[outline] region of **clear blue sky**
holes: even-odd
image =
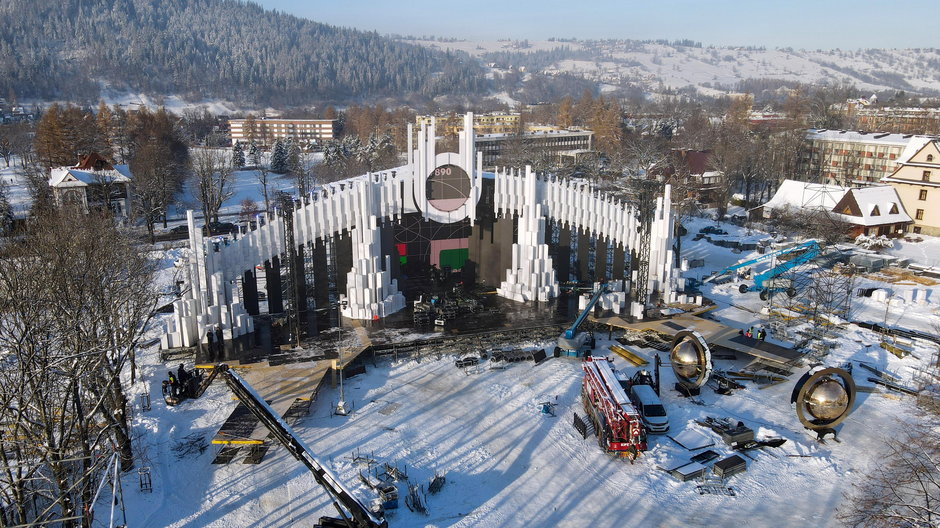
[[[716,45],[761,45],[769,47],[820,48],[940,48],[940,1],[936,0],[736,0],[483,0],[456,2],[445,0],[253,0],[265,7],[334,25],[388,33],[428,35],[487,40],[501,38],[540,40],[550,37],[660,39],[689,39]]]

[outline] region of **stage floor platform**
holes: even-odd
[[[683,330],[694,330],[700,333],[710,346],[748,355],[758,360],[775,366],[788,367],[796,365],[804,355],[799,351],[769,342],[747,337],[740,333],[739,329],[727,326],[716,321],[687,314],[682,314],[668,319],[643,321],[631,323],[618,316],[590,319],[599,324],[637,331],[652,331],[667,335],[674,335]]]

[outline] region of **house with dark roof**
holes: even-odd
[[[75,206],[87,213],[93,210],[105,209],[111,211],[116,217],[127,218],[131,216],[131,190],[132,178],[128,165],[114,165],[97,153],[93,153],[81,158],[78,164],[72,167],[58,167],[51,170],[48,182],[52,190],[56,206]]]

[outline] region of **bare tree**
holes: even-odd
[[[264,202],[264,209],[266,213],[270,208],[269,191],[268,189],[270,172],[266,165],[258,163],[255,169],[255,174],[261,189]]]
[[[135,347],[146,329],[157,299],[152,289],[153,263],[138,251],[129,238],[119,232],[109,217],[66,209],[48,212],[25,231],[26,243],[5,248],[0,264],[0,347],[9,354],[0,369],[0,423],[4,423],[4,434],[0,436],[0,499],[4,504],[2,524],[47,524],[58,519],[63,526],[90,526],[91,519],[83,514],[91,504],[106,459],[115,453],[124,472],[133,466],[126,398],[120,375],[129,367],[133,380]]]
[[[172,166],[164,162],[166,153],[164,148],[155,141],[150,141],[137,148],[130,166],[134,179],[134,189],[135,215],[144,222],[152,243],[155,239],[154,232],[156,223],[166,218],[167,205],[172,198],[172,194],[178,186],[178,178],[172,171]]]
[[[16,151],[15,145],[15,141],[12,136],[15,132],[14,125],[0,125],[0,157],[2,157],[7,167],[10,167],[11,160]]]
[[[882,444],[884,451],[877,456],[878,464],[868,477],[857,484],[854,493],[847,495],[844,508],[839,514],[840,520],[853,527],[891,528],[902,526],[913,527],[934,527],[940,518],[940,444],[937,440],[935,429],[935,416],[931,423],[916,424],[900,423],[890,430],[898,432],[884,439]]]
[[[254,217],[259,213],[257,203],[250,198],[246,198],[240,202],[241,210],[240,208],[239,219],[244,222],[248,222],[254,219]]]
[[[223,203],[232,196],[233,168],[224,152],[214,149],[199,149],[194,151],[191,157],[191,165],[193,176],[194,193],[201,206],[206,222],[218,222],[219,212]]]

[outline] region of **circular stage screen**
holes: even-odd
[[[449,212],[457,210],[466,202],[470,195],[471,185],[470,179],[465,170],[454,164],[445,164],[434,169],[429,176],[427,182],[427,199],[431,205],[440,211]]]

